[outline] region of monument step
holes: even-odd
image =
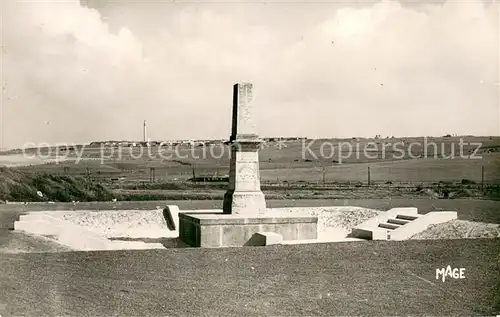
[[[409,215],[399,214],[401,215],[397,215],[396,218],[397,219],[407,220],[411,221],[416,219],[420,217],[420,215]]]
[[[404,225],[410,222],[410,220],[406,220],[400,219],[391,218],[387,220],[387,223],[402,225]]]
[[[396,229],[400,227],[400,225],[387,223],[380,223],[378,226],[378,227],[392,230]]]
[[[423,231],[430,225],[446,222],[457,218],[457,211],[448,211],[431,212],[424,214],[418,214],[416,208],[395,208],[383,213],[369,219],[351,230],[351,236],[368,240],[394,240],[396,241],[409,239],[416,234]]]

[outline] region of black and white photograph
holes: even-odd
[[[500,316],[500,2],[490,0],[0,0],[0,317],[34,316]]]

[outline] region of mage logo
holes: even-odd
[[[449,264],[446,268],[438,269],[436,269],[436,278],[437,280],[441,276],[443,282],[444,282],[447,276],[454,279],[464,279],[465,277],[465,268],[453,268],[453,270]]]

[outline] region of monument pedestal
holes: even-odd
[[[245,192],[227,191],[224,196],[223,208],[223,212],[227,214],[250,215],[248,216],[257,215],[261,215],[265,214],[266,208],[265,197],[262,192]]]
[[[265,213],[266,209],[265,197],[260,188],[260,179],[258,150],[261,144],[261,142],[256,135],[247,135],[243,136],[238,136],[231,142],[231,156],[228,189],[224,197],[223,208],[223,212],[229,214],[252,215],[261,215]]]

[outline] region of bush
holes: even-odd
[[[462,179],[461,182],[462,185],[476,184],[476,182],[468,179]]]
[[[451,185],[454,183],[450,181],[439,181],[438,184],[441,185]]]
[[[0,195],[0,200],[23,201],[52,201],[59,202],[84,201],[96,201],[111,200],[114,196],[111,191],[99,184],[95,184],[81,177],[74,177],[66,175],[58,175],[46,173],[33,173],[2,169],[0,172],[0,177],[2,181],[2,188]],[[41,191],[44,197],[40,197],[36,191]]]

